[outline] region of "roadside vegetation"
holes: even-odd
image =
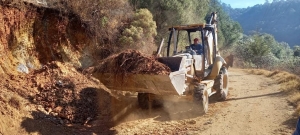
[[[44,6],[58,10],[62,18],[65,15],[75,15],[80,17],[82,25],[89,30],[88,32],[93,38],[94,50],[98,53],[103,53],[103,50],[109,50],[105,53],[115,53],[127,49],[135,49],[147,54],[152,54],[163,38],[168,39],[168,28],[177,25],[201,23],[207,23],[209,17],[212,12],[217,12],[218,18],[218,37],[219,47],[221,50],[225,50],[233,46],[242,36],[243,31],[239,23],[231,19],[229,15],[224,11],[221,4],[216,0],[201,0],[201,3],[197,0],[184,1],[178,0],[171,1],[163,0],[159,1],[137,0],[112,0],[108,2],[101,0],[78,1],[66,0],[48,0],[47,3],[43,3]],[[183,50],[184,47],[178,48]]]
[[[224,12],[220,4],[217,0],[201,0],[201,3],[197,0],[184,1],[178,0],[171,1],[163,0],[159,1],[139,0],[131,0],[131,3],[135,9],[139,9],[144,8],[148,9],[152,14],[157,26],[157,35],[155,39],[156,44],[159,44],[163,38],[168,39],[168,28],[177,25],[191,24],[200,23],[207,23],[211,13],[213,12],[217,12],[218,20],[218,38],[219,48],[224,49],[229,47],[236,42],[242,35],[242,28],[237,22],[232,20],[229,15]],[[181,36],[187,36],[186,34]],[[178,49],[185,48],[183,47]]]
[[[284,19],[275,19],[279,22],[273,21],[267,24],[267,20],[272,21],[278,16],[293,16],[294,12],[289,12],[281,11],[285,8],[279,8],[278,3],[289,7],[290,11],[292,11],[295,5],[290,3],[300,3],[295,1],[275,1],[272,3],[267,2],[262,5],[258,5],[244,9],[228,9],[228,6],[213,0],[210,7],[213,9],[217,9],[219,13],[220,19],[227,18],[228,14],[232,15],[230,17],[240,22],[244,26],[242,30],[240,23],[232,21],[226,21],[226,23],[220,23],[226,32],[218,32],[226,39],[230,39],[230,40],[222,42],[222,36],[221,37],[221,52],[223,56],[234,55],[234,67],[243,68],[251,74],[263,75],[270,78],[274,79],[277,83],[281,85],[281,89],[289,96],[288,101],[297,108],[294,114],[296,116],[300,116],[300,46],[296,44],[288,44],[287,42],[296,43],[296,38],[290,38],[295,37],[297,32],[293,34],[286,34],[278,35],[279,31],[285,31],[280,33],[290,32],[293,30],[286,30],[297,24],[293,21],[287,21]],[[273,10],[279,10],[280,14],[263,16],[264,14],[254,16],[259,18],[252,19],[254,18],[250,15],[262,13],[260,11],[271,13],[270,7]],[[288,28],[284,27],[283,28],[274,26],[268,27],[265,25],[282,24],[281,21],[286,21],[283,23],[290,23]],[[271,33],[277,33],[277,35],[273,35],[269,33],[263,33],[272,27]],[[246,15],[251,16],[242,18],[243,12],[247,13]],[[249,29],[249,27],[255,27],[255,29]],[[236,17],[240,15],[242,16],[240,18]],[[257,21],[258,19],[266,21]],[[262,22],[264,24],[257,25]],[[291,37],[287,38],[283,39],[283,37]],[[273,19],[267,19],[272,17]],[[294,41],[288,41],[292,39]],[[282,42],[282,41],[286,40],[286,42]],[[229,29],[234,28],[236,29]]]
[[[277,83],[281,85],[281,90],[287,94],[289,103],[296,107],[294,114],[296,116],[300,116],[300,62],[299,47],[294,45],[294,48],[290,48],[289,44],[285,42],[280,42],[276,41],[274,37],[269,34],[256,32],[251,35],[244,35],[231,47],[226,50],[235,56],[235,61],[234,66],[247,69],[249,73],[266,76],[276,80]]]

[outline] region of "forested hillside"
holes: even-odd
[[[168,33],[167,29],[172,26],[176,25],[180,25],[200,23],[205,23],[207,18],[213,12],[218,12],[218,39],[220,48],[224,48],[228,47],[237,42],[238,39],[241,38],[241,34],[242,30],[240,26],[237,22],[232,20],[228,15],[228,14],[224,12],[219,2],[215,0],[201,0],[201,3],[197,0],[192,0],[186,1],[176,0],[172,1],[164,0],[157,1],[139,0],[131,0],[131,3],[136,10],[145,8],[149,10],[153,15],[153,19],[155,20],[157,27],[157,34],[159,34],[155,37],[157,45],[161,40],[163,38],[168,38]]]
[[[300,0],[289,0],[285,1],[281,0],[274,0],[271,3],[267,1],[261,5],[255,5],[255,6],[242,9],[233,9],[228,5],[224,4],[222,5],[225,11],[230,15],[232,19],[238,21],[241,25],[243,29],[245,34],[250,34],[254,31],[262,33],[268,33],[274,36],[277,41],[282,42],[286,42],[292,47],[300,44],[300,37],[299,39],[300,31],[300,15],[299,17],[300,11]]]

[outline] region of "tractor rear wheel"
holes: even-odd
[[[213,89],[217,90],[216,91],[216,97],[221,100],[226,100],[228,93],[228,82],[229,84],[228,76],[228,72],[226,68],[224,67],[222,67],[220,71],[220,74],[215,78],[214,83]]]
[[[139,107],[141,107],[143,109],[148,109],[153,108],[160,107],[162,106],[162,102],[158,100],[157,96],[154,95],[156,94],[148,93],[138,93],[138,101]]]

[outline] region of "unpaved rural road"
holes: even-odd
[[[194,109],[190,102],[166,102],[164,108],[153,110],[150,115],[148,111],[136,109],[131,112],[117,125],[111,129],[117,134],[189,134],[218,135],[266,135],[275,134],[290,135],[294,130],[296,120],[291,117],[293,111],[293,107],[288,105],[287,98],[280,90],[280,86],[270,79],[263,76],[249,74],[240,69],[229,69],[230,84],[229,88],[230,94],[227,100],[223,102],[216,102],[212,101],[209,106],[209,111],[206,115]]]

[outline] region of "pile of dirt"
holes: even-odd
[[[34,102],[40,105],[45,109],[45,113],[49,114],[58,118],[66,123],[84,123],[101,115],[109,115],[110,111],[111,92],[107,89],[103,88],[99,88],[100,82],[91,78],[88,78],[80,73],[70,66],[61,64],[60,62],[52,62],[45,65],[39,70],[37,70],[31,73],[31,87],[35,87],[38,92],[33,98]]]
[[[109,73],[126,75],[127,73],[138,74],[147,74],[164,75],[168,75],[171,71],[169,67],[159,62],[153,57],[147,56],[136,50],[126,50],[122,52],[121,53],[112,55],[105,59],[96,66],[94,68],[92,72],[103,73]]]

